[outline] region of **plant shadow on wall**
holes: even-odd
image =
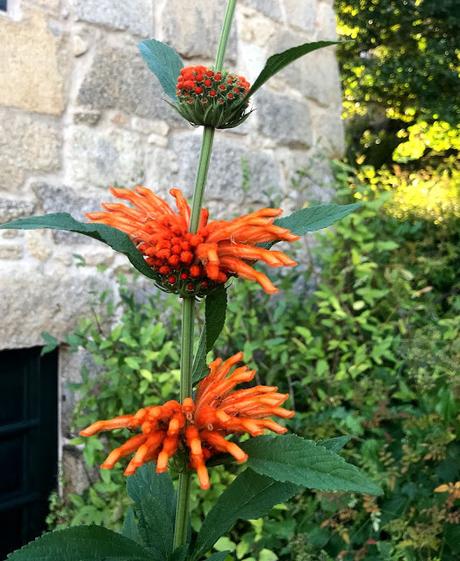
[[[289,393],[297,415],[291,422],[292,429],[315,441],[344,434],[346,456],[372,474],[385,490],[383,497],[317,492],[300,495],[286,505],[275,507],[266,518],[238,523],[230,535],[217,541],[216,549],[233,551],[235,558],[243,561],[341,559],[455,559],[458,555],[458,512],[455,507],[458,490],[443,484],[459,480],[458,409],[460,346],[458,263],[460,259],[458,219],[447,220],[441,227],[424,220],[397,220],[383,212],[388,196],[366,203],[365,210],[340,222],[334,235],[326,233],[310,248],[320,272],[292,272],[280,282],[285,297],[275,300],[236,280],[220,344],[228,355],[242,348],[252,364],[257,364],[259,377]],[[178,369],[178,357],[165,335],[179,336],[179,326],[173,314],[164,315],[174,302],[150,298],[124,281],[120,283],[122,317],[113,329],[101,330],[92,319],[83,320],[78,330],[68,338],[73,349],[84,347],[102,369],[96,378],[84,369],[82,384],[74,387],[81,397],[74,421],[78,428],[125,408],[127,398],[133,410],[145,403],[161,403],[179,382],[164,373]],[[97,479],[83,495],[67,495],[64,500],[53,497],[50,528],[85,523],[101,523],[107,527],[120,528],[128,501],[121,489],[121,473],[102,471],[102,479]],[[212,489],[193,496],[192,526],[198,530],[200,520],[234,478],[236,471],[212,470]],[[76,439],[90,467],[102,462],[108,450],[123,442],[111,432],[105,441]],[[342,163],[335,168],[341,202],[348,200],[356,189],[366,189]],[[135,350],[147,340],[154,344],[140,356]],[[151,383],[150,372],[158,373],[161,384]],[[115,311],[107,301],[109,316]]]

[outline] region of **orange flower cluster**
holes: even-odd
[[[250,97],[250,85],[244,77],[224,71],[216,71],[204,66],[191,66],[182,68],[176,86],[177,103],[172,105],[184,118],[194,125],[212,126],[218,128],[232,128],[242,123],[249,115],[251,111],[247,111]]]
[[[288,430],[269,417],[291,418],[295,413],[281,407],[289,395],[278,393],[278,387],[261,385],[234,391],[236,385],[254,380],[255,372],[244,365],[231,370],[244,358],[241,352],[224,361],[217,359],[210,364],[209,373],[198,385],[195,401],[188,397],[182,404],[171,400],[162,405],[142,408],[134,414],[120,416],[110,420],[99,421],[81,431],[80,435],[87,437],[103,431],[124,428],[141,430],[121,446],[113,450],[100,467],[111,470],[122,457],[134,454],[125,470],[125,475],[132,475],[142,465],[150,461],[156,461],[156,472],[161,473],[167,471],[169,459],[176,454],[178,449],[187,450],[190,466],[195,469],[202,489],[208,489],[210,485],[206,461],[216,454],[228,453],[241,463],[247,461],[247,455],[236,443],[225,439],[227,435],[248,433],[252,436],[260,436],[266,429],[281,434]]]
[[[212,99],[216,100],[218,104],[222,105],[228,102],[233,102],[242,101],[246,96],[250,89],[250,85],[244,77],[222,71],[217,73],[211,69],[204,66],[191,66],[182,68],[178,80],[176,93],[179,100],[191,104],[197,99],[203,104],[209,103]]]
[[[171,189],[170,193],[176,200],[177,211],[173,210],[168,203],[145,187],[139,186],[132,190],[112,187],[111,192],[115,197],[131,202],[132,208],[120,203],[103,203],[105,212],[93,212],[86,215],[90,220],[117,228],[130,236],[144,256],[148,264],[157,275],[156,280],[159,286],[168,291],[187,296],[194,295],[202,296],[220,284],[225,283],[231,275],[258,282],[268,294],[278,291],[265,274],[255,270],[251,265],[259,259],[272,267],[293,266],[297,263],[280,251],[274,251],[259,247],[259,244],[284,240],[290,242],[300,239],[288,230],[275,225],[273,220],[283,212],[279,209],[265,208],[229,221],[208,221],[208,211],[203,208],[197,234],[189,233],[190,207],[179,189]]]

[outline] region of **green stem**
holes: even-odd
[[[222,69],[225,53],[227,46],[231,28],[233,18],[236,6],[236,0],[228,0],[219,42],[216,58],[215,66],[215,70],[220,71]]]
[[[182,312],[180,395],[181,401],[192,395],[193,333],[194,329],[194,308],[195,302],[193,297],[183,299]],[[190,231],[195,234],[198,229],[212,150],[215,129],[211,127],[204,127],[202,143],[193,196],[190,223]],[[187,466],[179,477],[177,496],[174,538],[173,545],[175,549],[187,543],[190,509],[190,495],[191,473]],[[215,66],[216,70],[221,70],[227,45],[237,0],[228,0],[218,47]]]

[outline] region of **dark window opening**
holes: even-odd
[[[57,485],[58,443],[58,397],[57,382],[58,364],[57,351],[40,357],[41,348],[0,351],[0,559],[4,559],[8,553],[20,547],[42,533],[45,528],[45,521],[48,511],[48,496]]]
[[[7,0],[0,0],[0,11],[7,11]]]

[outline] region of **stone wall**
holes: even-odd
[[[9,13],[0,13],[0,222],[33,214],[66,210],[81,219],[86,211],[98,209],[109,184],[129,186],[141,182],[163,193],[174,184],[191,193],[200,141],[200,130],[189,127],[167,106],[157,82],[144,65],[135,46],[143,38],[152,36],[171,43],[188,62],[212,63],[225,4],[225,0],[38,0],[9,0]],[[255,98],[256,111],[241,128],[218,133],[206,202],[219,213],[224,195],[226,211],[265,203],[273,197],[287,207],[298,204],[298,198],[327,198],[328,166],[316,156],[338,156],[343,151],[343,134],[340,118],[340,86],[334,51],[330,48],[309,55],[273,79]],[[72,235],[42,231],[19,232],[5,231],[0,234],[0,316],[2,320],[0,348],[18,348],[39,345],[44,329],[61,339],[87,309],[90,292],[111,284],[114,272],[126,268],[125,258],[117,256],[100,244]],[[252,81],[270,54],[303,42],[336,36],[332,0],[239,0],[226,63]],[[316,164],[302,194],[292,187],[292,176],[297,169],[311,165]],[[63,355],[61,362],[64,377],[69,377],[74,363]],[[245,191],[241,189],[244,167],[249,178]],[[82,256],[88,265],[82,268],[75,254]],[[99,264],[109,266],[105,273],[96,272]]]

